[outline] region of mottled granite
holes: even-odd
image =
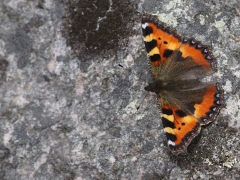
[[[109,42],[103,37],[106,47],[100,42],[101,38],[97,39],[98,50],[94,52],[94,40],[84,39],[80,42],[69,39],[71,34],[66,27],[66,12],[72,12],[68,8],[74,1],[70,3],[65,0],[1,0],[0,5],[0,156],[0,179],[12,180],[41,179],[76,179],[80,180],[113,179],[137,179],[141,180],[170,179],[240,179],[240,103],[239,99],[240,71],[240,4],[239,0],[231,1],[170,1],[144,0],[126,1],[84,1],[84,9],[78,8],[76,13],[84,13],[91,12],[92,16],[86,16],[85,23],[96,22],[101,26],[80,26],[79,32],[95,32],[94,37],[102,36],[95,27],[101,28],[102,34],[107,24],[107,32],[112,33],[108,38]],[[215,73],[213,78],[223,84],[226,108],[222,110],[216,121],[203,128],[201,135],[188,147],[188,154],[176,156],[172,155],[167,146],[157,106],[155,94],[150,94],[144,91],[144,87],[151,79],[146,60],[146,54],[142,38],[140,24],[142,11],[158,15],[160,19],[175,28],[183,35],[193,36],[212,47],[213,54],[217,58],[219,71]],[[120,17],[118,12],[128,7],[126,15]],[[103,14],[104,7],[111,14]],[[73,16],[68,16],[69,23]],[[83,55],[86,49],[87,56]],[[99,22],[104,19],[103,23]]]

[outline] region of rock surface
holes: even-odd
[[[79,18],[79,33],[83,33],[77,37],[66,25],[78,23],[71,12],[70,6],[79,1],[55,0],[1,0],[0,5],[0,157],[0,179],[12,180],[41,179],[82,179],[86,180],[105,179],[137,179],[141,180],[170,179],[240,179],[240,103],[239,99],[240,71],[240,0],[230,1],[164,1],[153,0],[149,1],[138,0],[132,1],[82,1],[85,7],[73,9],[78,17],[82,17],[85,21],[85,25]],[[211,45],[213,54],[217,58],[219,71],[215,73],[213,78],[223,84],[226,108],[222,110],[216,121],[202,129],[201,136],[194,141],[188,148],[188,153],[177,156],[172,155],[167,146],[157,106],[155,94],[150,94],[144,91],[144,87],[151,78],[147,64],[145,51],[140,28],[141,16],[143,12],[157,14],[160,19],[176,29],[182,34],[188,36],[193,36],[206,44]],[[126,12],[122,17],[120,11]]]

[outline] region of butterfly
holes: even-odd
[[[214,120],[224,105],[223,100],[223,91],[219,83],[211,82],[203,82],[202,79],[207,76],[212,75],[217,69],[216,64],[216,60],[213,56],[208,46],[204,45],[199,41],[194,38],[181,37],[175,30],[167,26],[157,18],[157,16],[147,14],[143,14],[142,19],[142,28],[143,38],[148,56],[148,64],[154,81],[144,88],[146,91],[150,91],[156,93],[160,112],[162,115],[162,124],[166,135],[169,148],[175,154],[186,152],[188,146],[194,137],[195,137],[201,132],[201,126],[208,124]]]

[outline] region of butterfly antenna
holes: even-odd
[[[148,95],[149,94],[145,91],[144,90],[145,95],[144,96],[141,100],[140,103],[136,103],[136,108],[138,111],[141,106],[143,102]]]

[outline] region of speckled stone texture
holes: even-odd
[[[239,99],[240,91],[240,4],[239,0],[231,1],[185,1],[181,0],[171,1],[145,0],[126,1],[44,0],[0,0],[0,161],[0,179],[7,180],[45,179],[110,180],[118,180],[199,179],[240,179],[240,103]],[[144,86],[152,79],[147,65],[146,54],[142,38],[140,25],[142,12],[158,15],[160,19],[176,29],[182,34],[188,36],[193,36],[208,45],[212,46],[214,56],[218,59],[218,71],[212,78],[223,85],[226,107],[219,115],[216,121],[203,128],[201,135],[196,138],[188,149],[188,153],[177,156],[172,155],[167,146],[158,109],[155,95],[144,91]],[[71,13],[70,5],[78,4],[83,1],[82,7],[74,9],[75,15]],[[72,31],[71,24],[78,28]],[[128,12],[122,15],[119,11]]]

